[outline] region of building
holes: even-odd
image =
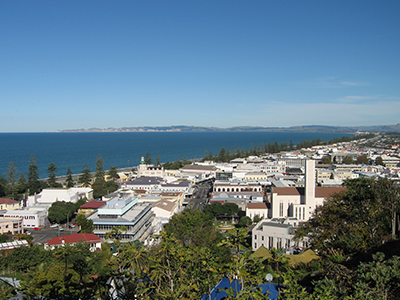
[[[322,205],[326,198],[346,189],[343,187],[315,187],[315,160],[307,160],[305,167],[305,174],[304,187],[275,187],[271,188],[271,200],[269,214],[269,218],[281,218],[294,217],[303,222],[309,220],[318,205]]]
[[[121,231],[118,238],[123,242],[136,241],[134,240],[144,241],[151,234],[153,213],[152,210],[153,203],[138,203],[138,198],[134,198],[121,192],[119,196],[107,201],[106,205],[101,207],[94,213],[87,218],[93,220],[94,229],[93,233],[95,234],[104,240],[111,241],[112,238],[108,236],[113,230],[122,226],[127,229],[125,231]]]
[[[99,237],[94,234],[90,233],[73,233],[73,234],[57,237],[50,239],[44,244],[44,248],[47,250],[53,250],[58,247],[63,247],[65,244],[74,245],[80,242],[87,243],[91,244],[90,245],[90,251],[94,252],[95,251],[101,250],[101,240]]]
[[[19,209],[20,207],[20,202],[12,199],[6,198],[0,198],[0,210],[12,210]]]
[[[189,173],[194,174],[200,178],[200,179],[215,178],[217,170],[217,168],[213,165],[208,165],[192,164],[190,165],[186,165],[179,169],[182,173]]]
[[[104,205],[106,205],[106,202],[104,201],[92,200],[94,201],[90,201],[80,206],[78,210],[78,214],[83,214],[86,216],[91,214]]]
[[[23,219],[20,217],[0,217],[0,234],[13,234],[11,235],[21,234],[24,232],[23,227]]]
[[[252,220],[257,216],[263,219],[268,217],[268,208],[266,204],[262,202],[260,203],[247,203],[246,210],[246,216],[250,217]]]
[[[2,215],[3,217],[16,218],[22,218],[22,224],[23,228],[28,228],[41,227],[46,225],[47,223],[47,209],[38,207],[31,207],[27,209],[15,210],[9,210],[3,213]]]
[[[274,220],[261,221],[258,225],[252,229],[252,247],[254,251],[263,246],[268,249],[273,247],[277,249],[281,248],[288,252],[298,247],[301,248],[308,248],[307,240],[305,239],[301,241],[295,241],[294,238],[295,229],[293,221],[295,221],[294,219],[290,220],[291,219],[272,219]]]
[[[54,202],[61,201],[76,203],[80,199],[85,197],[88,201],[93,200],[93,189],[89,188],[71,188],[67,189],[59,188],[50,188],[48,189],[44,189],[38,194],[28,197],[27,204],[28,207],[39,204],[46,204],[50,207]]]
[[[146,164],[144,160],[144,157],[142,157],[139,165],[137,168],[137,177],[163,177],[163,172],[164,174],[163,167],[160,165]]]
[[[162,177],[139,177],[133,180],[122,184],[121,187],[122,189],[139,190],[151,191],[152,190],[160,190],[163,179]]]
[[[229,181],[215,181],[213,189],[214,192],[243,192],[247,191],[256,192],[262,192],[262,183],[257,181],[245,181],[235,180],[236,179]]]

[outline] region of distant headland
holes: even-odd
[[[160,126],[150,127],[152,126],[134,127],[108,128],[103,129],[99,128],[79,129],[60,130],[52,131],[53,132],[214,132],[248,132],[252,131],[281,132],[315,132],[338,133],[336,132],[345,133],[370,132],[400,132],[400,123],[394,125],[359,126],[333,126],[313,125],[282,127],[266,127],[246,126],[242,126],[226,128],[211,127],[193,126]]]

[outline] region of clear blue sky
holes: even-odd
[[[72,1],[9,0],[0,2],[0,132],[39,132],[65,129],[181,125],[228,127],[239,126],[350,125],[372,125],[395,124],[400,122],[400,1],[264,1],[224,0],[202,1],[186,0],[130,1]]]

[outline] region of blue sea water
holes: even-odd
[[[57,176],[65,176],[69,166],[74,174],[80,173],[86,163],[91,171],[95,171],[96,159],[100,153],[104,161],[104,167],[107,171],[112,165],[121,168],[135,167],[140,163],[140,158],[149,152],[154,163],[158,153],[161,162],[180,160],[186,155],[188,159],[205,157],[205,151],[211,151],[214,155],[222,148],[243,147],[249,149],[254,146],[276,142],[280,143],[292,140],[294,144],[304,140],[318,139],[329,140],[336,137],[346,136],[350,134],[332,133],[304,133],[282,132],[118,132],[108,133],[93,132],[89,133],[0,133],[0,176],[5,176],[11,161],[16,165],[17,170],[27,176],[29,161],[32,154],[36,157],[40,178],[47,178],[47,166],[53,162],[58,168]]]

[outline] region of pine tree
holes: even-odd
[[[71,167],[68,167],[67,172],[66,184],[67,188],[70,188],[74,186],[74,182],[72,176],[72,172],[70,168]]]
[[[11,161],[8,168],[8,172],[5,174],[8,182],[10,186],[12,195],[12,199],[14,199],[14,188],[17,181],[18,172],[13,162]]]
[[[56,174],[58,169],[54,163],[50,163],[47,169],[48,173],[48,180],[47,180],[49,187],[58,187],[59,185],[56,180]]]
[[[32,154],[30,158],[28,169],[28,186],[30,195],[41,192],[40,191],[40,189],[41,185],[39,181],[39,176],[38,167],[34,154]]]

